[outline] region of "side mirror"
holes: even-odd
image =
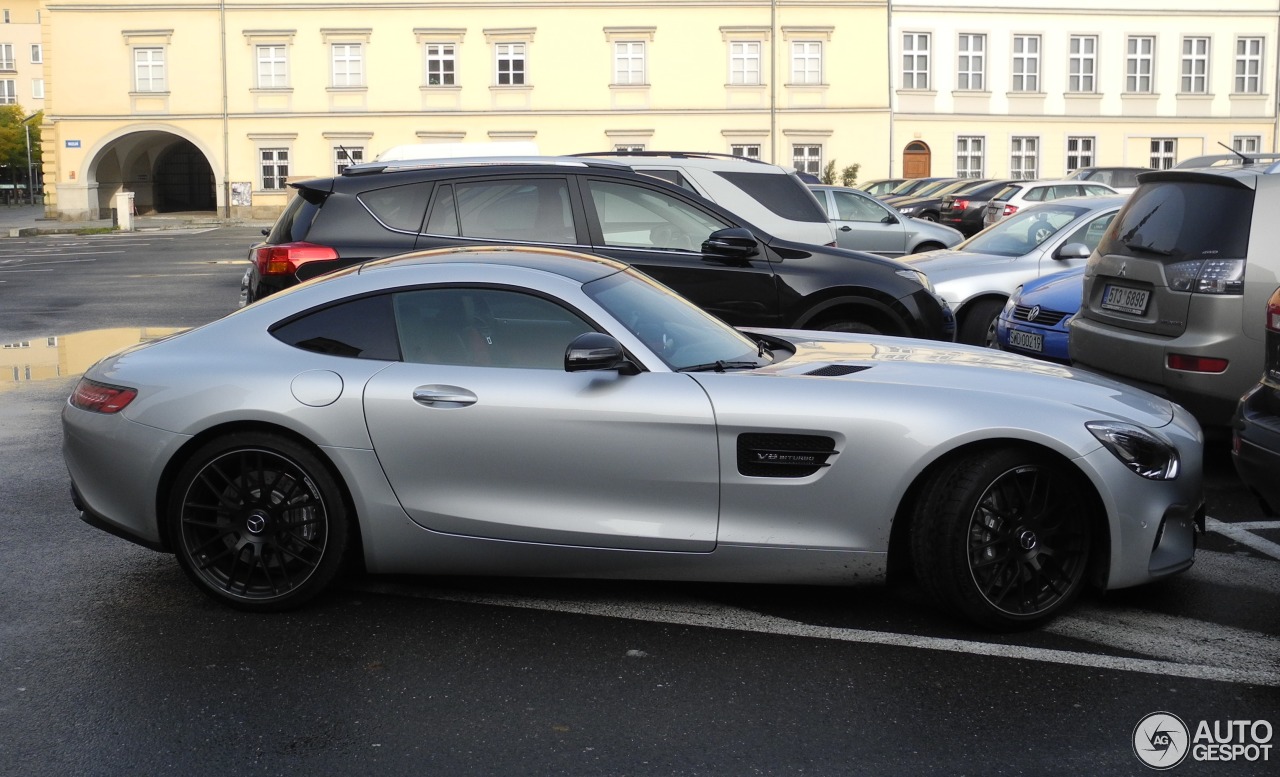
[[[268,228],[263,228],[260,233],[264,236],[269,236],[272,229]]]
[[[1068,243],[1060,248],[1055,254],[1055,258],[1060,260],[1079,259],[1088,259],[1092,251],[1087,245],[1080,243]]]
[[[588,332],[580,335],[573,340],[565,351],[564,367],[567,372],[615,370],[622,374],[636,374],[639,370],[627,358],[620,342],[610,335],[596,332]]]
[[[714,231],[702,245],[702,252],[716,256],[740,259],[744,259],[759,253],[759,244],[753,234],[745,228],[735,227]]]
[[[900,219],[896,216],[892,214],[888,214],[881,219],[881,223],[888,224],[895,224],[900,223]]]

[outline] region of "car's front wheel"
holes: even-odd
[[[1049,620],[1071,604],[1083,587],[1090,560],[1094,509],[1075,471],[1046,453],[1018,446],[970,454],[936,473],[926,487],[911,522],[913,567],[920,582],[940,603],[985,626],[1000,630],[1029,628]]]
[[[965,344],[984,346],[990,345],[994,332],[995,322],[1004,306],[1004,301],[987,299],[973,302],[963,314],[957,337],[958,341]]]
[[[200,589],[219,601],[241,609],[256,611],[279,611],[299,606],[324,589],[340,571],[350,536],[346,504],[336,478],[313,451],[287,438],[267,433],[235,433],[214,440],[199,448],[179,471],[170,494],[167,516],[171,541],[181,567]]]

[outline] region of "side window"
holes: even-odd
[[[1098,186],[1087,185],[1083,187],[1087,195],[1096,196],[1103,196],[1111,194],[1113,192]]]
[[[310,312],[272,328],[271,334],[284,343],[306,351],[337,356],[390,361],[399,361],[400,355],[390,296],[383,294],[351,300]]]
[[[845,192],[836,191],[832,193],[835,198],[837,214],[836,218],[843,220],[869,223],[882,221],[886,214],[884,210],[868,199]]]
[[[455,184],[456,207],[462,236],[470,238],[491,238],[516,241],[573,244],[576,238],[567,183],[564,179],[517,179]]]
[[[1094,219],[1078,228],[1064,241],[1063,245],[1074,243],[1081,243],[1087,246],[1091,251],[1096,249],[1110,224],[1114,219],[1117,213],[1110,213]]]
[[[438,188],[424,231],[427,234],[447,236],[456,236],[460,234],[458,223],[456,207],[452,185],[445,185]]]
[[[1028,201],[1040,202],[1046,200],[1047,187],[1034,187],[1029,189],[1025,195],[1024,199]]]
[[[436,288],[399,292],[394,295],[394,316],[405,361],[427,364],[563,370],[566,348],[577,335],[596,329],[577,314],[556,302],[529,293],[487,288]]]
[[[588,182],[588,188],[601,228],[604,244],[608,246],[648,248],[688,251],[698,251],[711,232],[731,226],[714,218],[692,205],[660,192],[622,183],[593,180]]]
[[[432,182],[392,187],[362,193],[357,197],[367,209],[381,222],[392,229],[416,233],[420,230],[426,206],[431,194]]]
[[[681,171],[673,169],[639,168],[637,172],[655,177],[681,187],[696,194],[698,193]]]

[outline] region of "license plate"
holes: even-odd
[[[1009,346],[1039,353],[1043,351],[1043,336],[1038,333],[1031,333],[1009,328],[1008,333],[1008,342]]]
[[[1101,305],[1102,309],[1117,311],[1135,315],[1144,315],[1149,299],[1150,291],[1109,284],[1105,287]]]

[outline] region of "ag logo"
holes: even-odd
[[[1139,721],[1133,732],[1132,743],[1135,754],[1146,766],[1158,770],[1170,769],[1180,764],[1188,754],[1189,744],[1189,730],[1183,721],[1175,715],[1165,712],[1155,712],[1146,716]]]

